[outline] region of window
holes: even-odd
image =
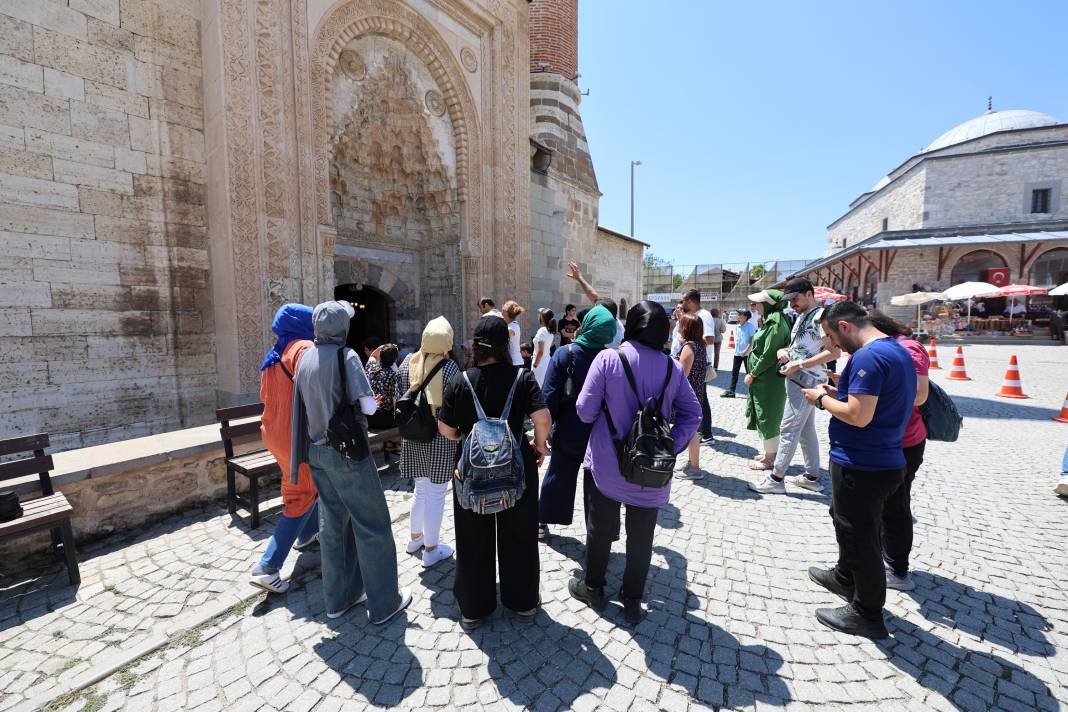
[[[885,217],[882,220],[882,231],[885,231],[884,232],[888,230],[888,219],[889,218]]]
[[[1042,213],[1050,213],[1050,207],[1051,189],[1047,188],[1032,190],[1031,201],[1031,214]]]

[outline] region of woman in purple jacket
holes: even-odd
[[[588,533],[585,578],[573,578],[569,583],[570,595],[600,611],[606,606],[604,589],[611,544],[619,529],[620,505],[626,505],[626,562],[620,596],[626,621],[634,625],[642,619],[641,602],[651,559],[653,538],[658,510],[668,502],[671,487],[670,482],[662,488],[644,488],[626,481],[621,474],[614,444],[602,412],[602,403],[606,404],[619,435],[629,431],[640,405],[626,378],[618,351],[605,350],[595,357],[577,401],[576,410],[580,420],[594,424],[583,463],[595,486],[589,494]],[[662,350],[669,337],[670,325],[667,313],[658,303],[644,301],[631,308],[627,315],[621,352],[631,367],[643,398],[659,395],[669,362],[673,369],[662,403],[664,418],[674,417],[672,429],[676,454],[684,450],[701,422],[701,408],[681,369]]]

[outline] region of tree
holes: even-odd
[[[750,278],[751,282],[756,282],[764,276],[765,272],[765,268],[763,264],[758,264],[751,267],[750,272]]]
[[[673,284],[673,291],[679,290],[684,280],[683,275],[677,273],[673,275],[672,286]]]
[[[670,266],[670,263],[665,259],[659,257],[651,252],[646,252],[643,258],[643,268],[647,269]]]

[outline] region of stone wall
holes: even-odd
[[[1031,222],[1068,219],[1068,145],[943,158],[928,162],[924,227]],[[1049,187],[1053,192],[1051,199],[1053,211],[1045,214],[1030,213],[1032,189]]]
[[[886,187],[879,194],[860,205],[828,227],[828,248],[833,251],[847,247],[883,231],[883,220],[887,219],[887,229],[892,231],[918,229],[923,227],[924,191],[928,181],[926,163],[913,168],[909,174]]]
[[[0,380],[5,411],[0,438],[41,431],[49,432],[58,448],[69,448],[171,429],[208,420],[215,402],[215,366],[204,199],[205,163],[201,90],[200,3],[195,0],[105,0],[71,3],[48,0],[9,0],[0,4]]]
[[[595,249],[596,261],[596,288],[617,301],[626,300],[627,304],[632,306],[643,298],[642,287],[642,262],[644,254],[644,245],[636,241],[620,237],[602,229],[598,229]]]

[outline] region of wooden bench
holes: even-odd
[[[23,513],[16,519],[0,523],[0,540],[22,537],[47,529],[51,532],[53,549],[65,558],[70,585],[80,585],[80,576],[71,521],[73,509],[63,494],[54,491],[50,476],[53,465],[52,457],[44,453],[50,442],[47,433],[0,441],[0,457],[32,452],[34,456],[0,463],[0,482],[37,473],[42,496],[21,502]]]
[[[261,439],[260,424],[264,406],[262,402],[248,405],[220,409],[216,411],[226,458],[227,501],[229,513],[236,514],[238,504],[242,505],[251,513],[250,526],[254,529],[260,525],[260,479],[280,475],[281,471],[273,455],[263,447],[240,455],[235,455],[233,442]],[[386,440],[397,437],[398,431],[394,428],[389,430],[369,432],[369,438],[373,452],[381,447]],[[235,477],[239,474],[249,479],[248,497],[238,494]],[[233,421],[246,420],[250,418],[255,420],[234,424]]]

